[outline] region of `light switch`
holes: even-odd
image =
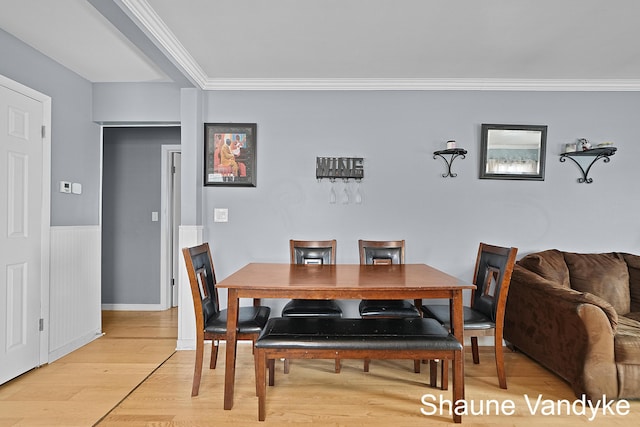
[[[157,222],[159,220],[159,216],[157,211],[153,211],[152,214],[152,220],[153,222]]]
[[[228,222],[228,209],[226,208],[215,208],[214,211],[214,222]]]

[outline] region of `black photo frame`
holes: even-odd
[[[256,165],[257,125],[253,123],[204,123],[204,186],[223,186],[256,187]]]
[[[497,124],[481,124],[481,148],[480,179],[531,180],[544,180],[546,149],[547,125],[519,125]]]

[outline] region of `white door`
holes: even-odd
[[[40,359],[41,275],[42,253],[43,170],[43,106],[42,102],[4,85],[5,80],[0,80],[0,384],[9,380],[39,365]]]

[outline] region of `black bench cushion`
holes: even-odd
[[[443,326],[434,319],[412,318],[401,319],[387,318],[361,319],[326,318],[271,318],[256,341],[256,348],[297,348],[320,349],[355,350],[359,349],[370,350],[461,350],[463,346]]]
[[[238,314],[238,333],[259,333],[266,324],[270,314],[270,307],[262,306],[252,307],[240,307]],[[226,334],[227,328],[227,309],[218,312],[207,320],[205,327],[206,332],[218,334]]]

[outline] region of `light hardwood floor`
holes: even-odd
[[[371,361],[371,372],[363,373],[361,361],[344,360],[341,374],[335,374],[333,360],[294,360],[289,375],[283,375],[281,362],[276,365],[276,386],[267,389],[267,416],[265,422],[258,422],[251,346],[245,343],[239,344],[235,403],[232,411],[223,410],[224,345],[215,371],[204,369],[199,397],[191,398],[190,392],[193,369],[194,351],[175,351],[177,324],[176,310],[164,312],[103,312],[104,336],[54,363],[34,370],[0,387],[0,426],[257,426],[303,425],[338,426],[408,426],[423,425],[454,426],[448,413],[425,416],[420,410],[430,411],[435,399],[451,399],[451,392],[432,389],[424,384],[428,380],[425,365],[422,374],[413,373],[413,361]],[[499,390],[491,348],[482,348],[480,365],[472,365],[470,354],[466,355],[466,399],[477,406],[490,399],[501,404],[514,402],[513,415],[463,415],[463,426],[534,426],[547,424],[557,426],[626,426],[637,423],[640,418],[640,402],[631,400],[629,416],[598,413],[592,423],[587,416],[575,414],[540,415],[540,409],[545,405],[549,414],[550,403],[565,399],[572,402],[576,399],[567,384],[520,353],[506,352],[508,390]],[[532,407],[540,394],[544,400],[538,409],[538,415],[531,415],[524,395],[530,396]],[[427,394],[432,394],[424,402],[420,399]]]

